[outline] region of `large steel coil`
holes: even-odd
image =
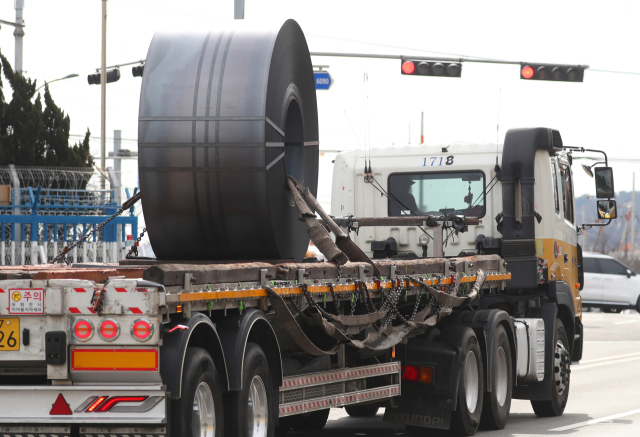
[[[147,55],[141,92],[139,116],[139,173],[144,215],[152,247],[158,259],[231,260],[301,259],[309,243],[305,223],[298,220],[299,214],[287,187],[286,176],[291,174],[316,194],[318,170],[318,126],[315,87],[310,55],[303,32],[295,21],[289,20],[279,27],[258,28],[249,22],[235,21],[232,28],[200,33],[159,33],[154,36]]]

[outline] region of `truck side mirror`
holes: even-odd
[[[610,198],[614,197],[614,190],[613,173],[611,167],[595,167],[596,198]]]
[[[617,219],[617,214],[616,201],[614,200],[597,200],[597,213],[598,219]]]

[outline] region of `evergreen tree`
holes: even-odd
[[[54,102],[49,92],[48,86],[44,86],[44,110],[40,94],[33,101],[36,91],[36,82],[14,72],[7,59],[0,52],[0,69],[12,89],[12,98],[10,102],[6,101],[3,89],[2,74],[0,74],[0,165],[14,164],[24,166],[88,167],[93,166],[93,158],[90,153],[89,144],[90,132],[87,128],[85,139],[70,147],[69,142],[70,118]]]

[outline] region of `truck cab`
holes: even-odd
[[[582,261],[577,239],[578,224],[576,220],[571,151],[563,148],[558,132],[548,129],[549,146],[530,150],[528,163],[517,162],[508,166],[516,167],[517,178],[513,184],[514,227],[510,231],[515,240],[506,241],[502,233],[504,216],[503,145],[480,143],[454,143],[447,145],[423,145],[372,149],[367,155],[363,150],[339,153],[335,161],[332,194],[332,216],[373,217],[455,215],[478,218],[480,223],[460,232],[444,228],[444,257],[477,254],[495,254],[511,257],[509,269],[522,268],[517,278],[528,278],[529,293],[551,293],[553,301],[560,299],[559,314],[576,342],[574,360],[579,360],[582,348],[581,327],[582,304],[580,293],[583,281],[579,280]],[[352,237],[359,247],[373,258],[395,258],[434,257],[438,245],[433,242],[437,228],[430,228],[426,226],[361,227]],[[530,205],[534,209],[525,213],[533,223],[533,238],[523,239],[518,230],[523,226],[523,205]],[[509,162],[519,159],[519,148],[526,149],[525,141],[518,142],[511,139]],[[522,202],[523,184],[533,184],[533,203]],[[520,166],[529,166],[533,157],[533,180],[520,179]],[[517,281],[511,280],[512,288],[521,288]],[[535,132],[543,129],[523,129],[515,131]]]
[[[333,216],[386,217],[410,215],[425,215],[459,214],[480,219],[479,225],[472,226],[464,233],[445,234],[444,256],[456,256],[462,252],[499,252],[501,235],[496,218],[502,211],[502,186],[496,171],[496,160],[502,161],[502,145],[488,144],[454,143],[449,145],[422,145],[375,149],[366,158],[364,151],[343,152],[336,157],[334,169],[331,207]],[[536,213],[535,233],[536,256],[546,263],[545,280],[564,280],[575,289],[578,275],[571,272],[577,268],[577,226],[571,165],[565,152],[551,155],[545,150],[538,150],[535,155],[534,209]],[[412,226],[380,227],[361,228],[353,237],[358,246],[370,256],[376,258],[372,245],[395,244],[397,255],[404,257],[434,257],[434,246],[432,236],[419,238],[426,233],[431,234],[426,227]],[[366,165],[371,166],[371,176],[366,180],[364,170]],[[522,213],[518,196],[516,214],[518,219]]]

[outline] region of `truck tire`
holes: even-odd
[[[566,406],[568,398],[570,385],[570,366],[571,360],[569,346],[569,341],[563,323],[560,319],[556,319],[554,337],[554,342],[555,346],[553,368],[553,382],[550,400],[540,401],[531,401],[532,406],[536,415],[540,417],[553,417],[562,415]]]
[[[377,413],[380,407],[373,405],[355,405],[353,406],[345,406],[345,410],[349,416],[354,417],[374,417]]]
[[[450,326],[443,333],[442,338],[450,347],[462,349],[463,353],[462,366],[460,370],[460,379],[458,388],[457,409],[452,413],[450,430],[452,435],[473,436],[476,432],[480,423],[483,406],[484,381],[482,353],[477,337],[471,328],[464,326]]]
[[[298,415],[292,416],[284,419],[290,419],[290,425],[293,430],[308,431],[313,431],[322,430],[326,425],[330,413],[330,409],[326,409]]]
[[[492,354],[493,369],[486,370],[493,373],[491,392],[485,392],[484,397],[481,425],[482,429],[492,430],[503,429],[506,425],[509,415],[512,397],[512,383],[513,383],[511,350],[506,331],[503,325],[498,325],[494,335],[495,340],[492,347],[493,351],[486,351]]]
[[[243,363],[242,382],[242,390],[229,393],[228,403],[226,427],[227,431],[226,435],[232,437],[240,436],[245,437],[269,437],[274,435],[275,427],[275,413],[277,409],[272,380],[267,359],[261,347],[255,343],[247,342]]]
[[[640,296],[639,296],[635,306],[635,310],[639,313],[640,313]]]
[[[189,347],[186,351],[182,376],[182,394],[180,399],[171,401],[171,436],[185,436],[222,437],[224,433],[224,415],[220,383],[214,363],[211,357],[205,349],[196,347]]]

